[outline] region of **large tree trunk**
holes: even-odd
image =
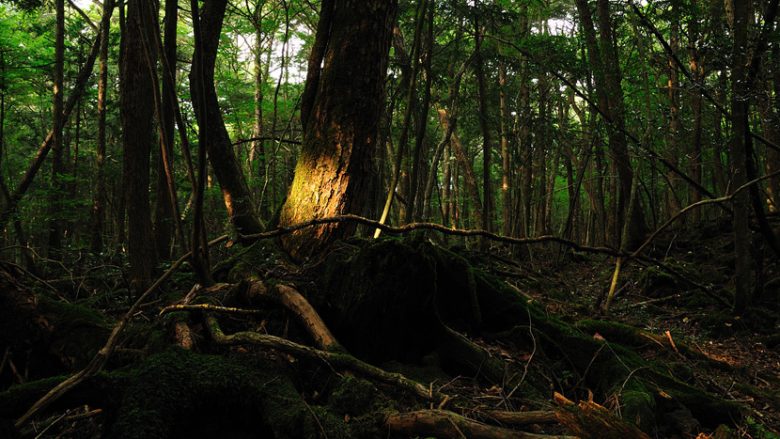
[[[316,66],[308,74],[306,89],[301,102],[304,142],[288,197],[282,209],[280,221],[281,225],[289,225],[310,219],[350,213],[360,213],[367,202],[368,189],[373,175],[371,158],[377,146],[378,126],[384,101],[384,87],[392,29],[397,4],[396,0],[325,0],[322,4],[322,13],[309,66]],[[355,225],[333,224],[309,228],[290,235],[284,241],[285,248],[296,258],[304,258],[318,253],[334,240],[353,233]]]
[[[216,58],[227,2],[226,0],[205,0],[200,19],[201,43],[195,50],[190,77],[190,84],[199,130],[205,130],[205,145],[198,145],[207,147],[209,159],[221,188],[225,205],[231,222],[240,233],[249,234],[259,232],[262,228],[256,217],[249,190],[242,170],[236,158],[220,109],[214,83],[214,75]]]
[[[121,108],[124,154],[123,170],[124,194],[127,212],[128,251],[129,255],[131,288],[137,293],[142,292],[149,283],[156,264],[156,251],[154,243],[150,213],[149,187],[150,179],[150,147],[156,143],[152,108],[154,108],[153,88],[155,84],[149,67],[156,68],[156,50],[152,44],[145,45],[144,41],[154,41],[153,24],[147,19],[157,12],[150,0],[137,0],[128,2],[125,42],[121,75]],[[147,12],[145,8],[153,8]]]

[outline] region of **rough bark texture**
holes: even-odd
[[[319,48],[323,38],[327,37],[324,50],[312,50],[312,57],[321,56],[322,70],[314,77],[311,72],[308,81],[317,80],[316,85],[308,82],[301,105],[304,128],[304,143],[288,198],[282,209],[280,221],[282,225],[289,225],[313,218],[360,212],[365,204],[372,175],[371,157],[376,147],[378,128],[384,97],[384,83],[392,28],[397,1],[371,0],[333,0],[330,26],[320,24],[314,48]],[[355,225],[333,225],[314,227],[294,233],[283,242],[294,257],[305,258],[321,250],[334,240],[352,233]],[[320,61],[310,59],[310,65],[320,65]],[[323,9],[328,8],[330,1],[323,2]]]
[[[256,217],[254,208],[244,174],[235,156],[219,105],[214,83],[214,74],[217,51],[227,3],[227,0],[206,0],[203,6],[200,19],[201,45],[195,52],[190,77],[193,101],[198,121],[199,129],[207,132],[205,145],[214,171],[221,188],[225,205],[232,224],[242,233],[257,233],[262,228]]]
[[[125,41],[121,77],[122,86],[121,101],[121,111],[124,157],[123,165],[124,195],[127,210],[128,244],[131,286],[137,292],[143,291],[149,283],[156,263],[156,253],[153,241],[149,194],[150,172],[150,147],[155,143],[153,116],[153,82],[148,63],[156,63],[156,53],[153,46],[145,43],[152,41],[152,29],[145,17],[151,17],[150,13],[142,9],[152,7],[152,2],[145,0],[137,0],[128,3]]]

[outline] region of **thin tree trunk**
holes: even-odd
[[[669,104],[669,130],[667,138],[666,159],[676,167],[680,164],[678,158],[680,154],[678,143],[680,136],[679,70],[670,53],[667,63],[669,71],[667,89]],[[679,181],[676,174],[669,170],[666,177],[670,184],[666,196],[667,217],[670,217],[678,212],[681,208],[678,192]],[[670,21],[670,38],[669,45],[675,56],[679,49],[680,21],[679,0],[672,0],[672,15]]]
[[[208,146],[214,133],[208,126],[201,126],[198,132],[198,161],[197,180],[194,190],[193,225],[191,238],[192,246],[192,262],[195,270],[201,282],[208,286],[213,283],[210,270],[209,251],[204,216],[204,197],[208,175]],[[190,0],[190,6],[192,13],[194,39],[196,53],[193,58],[200,57],[204,46],[198,0]],[[194,86],[193,99],[202,102],[206,100],[206,85],[203,81]],[[201,78],[205,76],[205,66],[201,63],[193,63],[191,75]],[[200,108],[196,107],[197,119],[206,121],[207,110],[201,105]]]
[[[466,153],[465,149],[453,128],[450,144],[463,174],[464,182],[469,195],[474,204],[473,212],[474,222],[474,227],[478,227],[484,224],[484,218],[482,210],[483,205],[480,199],[476,175]],[[451,123],[446,109],[438,109],[440,125],[446,131]]]
[[[500,149],[502,161],[501,186],[502,202],[502,233],[506,236],[511,236],[511,230],[512,192],[510,191],[511,171],[511,158],[509,142],[509,130],[508,126],[509,113],[506,98],[507,76],[505,63],[499,62],[499,113],[501,140],[500,141]]]
[[[417,5],[416,20],[416,24],[412,48],[412,56],[411,60],[412,66],[408,80],[408,85],[406,99],[407,106],[404,113],[403,123],[399,140],[398,149],[395,159],[395,173],[391,182],[381,216],[378,222],[383,223],[387,220],[401,176],[403,165],[403,159],[408,141],[408,134],[410,128],[415,90],[419,67],[419,53],[420,49],[423,20],[427,0],[423,0]],[[374,233],[374,238],[378,238],[381,233],[381,229],[376,229]]]
[[[434,43],[433,26],[435,5],[433,1],[429,1],[427,11],[427,22],[426,53],[423,65],[423,71],[425,75],[425,82],[422,101],[420,107],[415,136],[415,144],[412,156],[412,171],[407,199],[409,204],[406,217],[406,223],[411,222],[415,219],[420,219],[423,210],[421,204],[424,200],[424,195],[417,196],[423,174],[424,161],[422,152],[427,130],[431,96],[431,89],[433,76],[432,63]],[[432,167],[431,172],[434,172]]]
[[[108,78],[108,37],[110,30],[110,21],[102,19],[100,31],[101,37],[99,53],[98,96],[97,101],[98,127],[95,163],[96,171],[95,187],[93,196],[91,242],[91,249],[94,254],[100,254],[103,250],[103,239],[105,216],[106,190],[105,171],[106,145],[106,105]],[[114,4],[113,0],[105,0],[103,4],[103,16],[110,16]]]
[[[483,37],[483,32],[479,20],[479,12],[476,12],[474,19],[475,37],[475,74],[477,82],[478,96],[478,117],[483,140],[483,202],[481,227],[485,230],[492,231],[492,215],[493,205],[491,165],[492,145],[492,135],[488,123],[488,113],[486,83],[485,79],[483,58],[481,49]],[[475,11],[479,5],[478,0],[475,0]]]
[[[699,24],[697,18],[692,18],[689,27],[689,38],[690,70],[693,76],[694,83],[694,90],[691,97],[692,101],[691,105],[694,119],[692,146],[690,157],[690,173],[691,177],[697,184],[701,185],[703,172],[702,163],[702,136],[703,132],[702,109],[703,97],[700,90],[703,86],[703,82],[705,78],[703,65],[701,63],[698,46],[699,32]],[[701,201],[701,193],[692,187],[689,192],[690,199],[690,203],[695,203]],[[698,224],[701,220],[701,209],[695,209],[692,213],[692,220],[694,224]],[[692,0],[692,6],[698,7],[698,0]]]
[[[216,177],[221,187],[224,203],[231,222],[238,231],[245,234],[256,233],[262,229],[256,217],[252,200],[244,175],[235,155],[232,144],[225,126],[214,84],[214,74],[217,51],[226,8],[227,0],[205,0],[200,19],[201,38],[200,46],[195,48],[190,76],[190,83],[199,129],[208,131],[207,140],[205,146]]]
[[[178,0],[165,0],[164,40],[161,56],[165,58],[168,68],[162,71],[162,89],[160,119],[160,129],[161,137],[160,146],[161,152],[158,156],[157,166],[156,205],[154,223],[155,236],[158,254],[161,259],[169,259],[171,255],[171,247],[175,226],[175,208],[177,201],[171,197],[168,175],[173,168],[173,155],[175,132],[175,118],[176,80],[174,76],[176,71],[177,45]],[[185,245],[182,241],[179,245]]]
[[[56,17],[55,32],[55,48],[53,102],[52,112],[53,120],[53,140],[52,175],[49,204],[50,211],[49,236],[48,242],[49,250],[56,254],[62,245],[63,224],[61,218],[63,208],[62,197],[64,165],[63,156],[64,145],[63,141],[64,119],[63,115],[64,59],[64,35],[65,29],[64,0],[55,0]]]

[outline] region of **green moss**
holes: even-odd
[[[51,339],[49,351],[56,354],[65,365],[72,369],[82,367],[93,358],[97,351],[102,347],[110,332],[111,326],[105,317],[96,311],[86,307],[75,304],[57,301],[42,295],[39,298],[39,311],[44,315],[55,330]]]
[[[339,382],[332,391],[328,399],[329,406],[337,413],[342,415],[359,416],[363,415],[372,410],[377,391],[376,387],[369,381],[351,376],[347,375],[341,378]]]
[[[277,438],[317,437],[322,427],[328,437],[347,437],[348,430],[343,428],[343,422],[325,412],[317,413],[304,403],[290,379],[279,372],[281,365],[263,360],[234,359],[211,355],[202,355],[179,349],[173,349],[151,357],[134,373],[109,436],[118,438],[131,437],[158,438],[183,437],[200,437],[235,435],[271,436]]]
[[[655,409],[656,409],[655,397],[640,385],[635,385],[633,389],[624,391],[621,395],[622,408],[621,412],[623,419],[636,425],[644,431],[651,431],[655,427],[656,419]]]
[[[640,287],[644,294],[651,297],[657,297],[672,293],[680,289],[677,278],[668,273],[667,271],[655,266],[651,266],[643,269],[639,282]]]
[[[51,315],[55,319],[54,323],[62,330],[66,330],[85,326],[90,327],[99,327],[108,328],[109,323],[103,315],[92,309],[84,306],[55,300],[43,295],[39,295],[39,308],[43,314]]]

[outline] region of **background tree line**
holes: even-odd
[[[734,225],[737,309],[744,309],[753,296],[752,261],[764,246],[775,256],[779,250],[770,221],[780,208],[780,50],[776,0],[563,1],[557,0],[400,1],[393,31],[378,138],[372,149],[371,183],[355,213],[394,224],[429,221],[456,228],[481,228],[517,238],[553,234],[588,245],[634,250],[649,233],[692,203],[733,194],[728,200],[691,210],[680,222],[694,227],[703,221],[721,220]],[[205,243],[224,229],[226,217],[239,233],[254,233],[276,224],[292,180],[312,103],[306,79],[319,67],[311,53],[324,49],[315,37],[325,6],[316,2],[291,0],[203,1],[105,0],[101,3],[39,2],[32,0],[0,4],[0,160],[4,253],[34,267],[35,260],[76,260],[83,254],[128,255],[134,289],[148,285],[158,265],[193,249],[196,269],[208,279],[209,257]],[[358,65],[354,75],[338,79],[358,84],[363,79]]]

